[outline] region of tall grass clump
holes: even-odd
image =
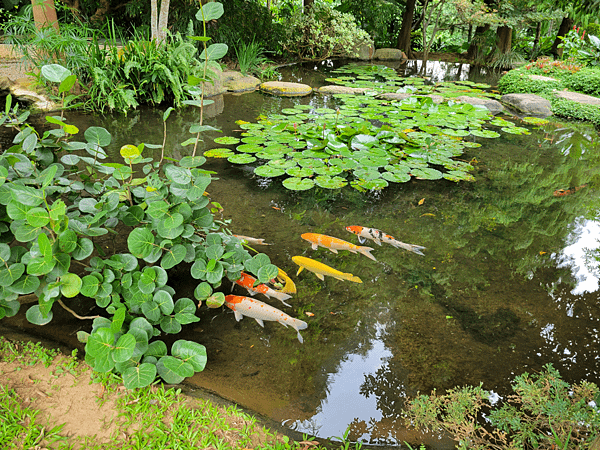
[[[261,67],[265,64],[271,62],[264,54],[264,50],[262,46],[254,39],[249,43],[240,40],[234,48],[240,71],[245,75],[252,73],[256,74],[260,73]]]

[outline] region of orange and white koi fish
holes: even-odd
[[[278,272],[277,279],[284,283],[285,283],[282,289],[279,290],[279,292],[293,294],[297,292],[295,284],[291,278],[287,275],[287,273],[278,267]]]
[[[381,245],[381,241],[387,243],[397,248],[401,248],[420,255],[425,255],[420,251],[426,249],[426,247],[412,244],[408,244],[397,240],[393,237],[377,229],[358,226],[347,226],[346,230],[357,235],[360,243],[364,243],[366,238],[373,240],[376,244]]]
[[[374,248],[362,246],[358,246],[346,241],[333,237],[325,235],[313,233],[305,233],[300,236],[312,244],[312,249],[315,250],[320,246],[328,249],[337,254],[339,250],[347,250],[353,253],[360,253],[375,261],[376,261],[375,257],[370,252]]]
[[[277,298],[279,300],[285,305],[289,307],[292,306],[284,301],[292,297],[290,295],[283,292],[279,292],[271,288],[264,284],[259,284],[255,285],[257,281],[254,277],[242,271],[240,279],[236,280],[235,283],[247,289],[251,295],[255,295],[257,293],[261,293],[265,295],[270,298],[271,297]]]
[[[239,321],[245,316],[254,318],[261,327],[265,327],[263,321],[276,321],[285,326],[290,326],[298,332],[298,340],[303,344],[303,339],[299,331],[307,328],[307,323],[301,320],[292,317],[280,310],[260,301],[248,297],[233,295],[226,295],[225,300],[226,306],[233,310],[236,320]]]
[[[306,257],[300,256],[295,256],[291,258],[293,262],[300,266],[297,275],[299,275],[304,268],[314,273],[320,280],[324,280],[324,274],[340,280],[344,280],[362,283],[362,280],[358,277],[350,273],[344,273],[322,263]]]
[[[263,238],[260,239],[246,236],[242,235],[232,235],[236,237],[241,241],[245,241],[247,244],[252,245],[271,245],[273,244],[265,243]]]

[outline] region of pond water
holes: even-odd
[[[473,163],[475,182],[413,180],[378,191],[361,193],[349,187],[334,191],[317,188],[301,192],[287,191],[277,180],[254,177],[251,166],[234,165],[223,159],[210,158],[205,166],[217,173],[207,192],[222,205],[234,233],[261,238],[273,245],[257,248],[293,278],[299,290],[285,311],[308,322],[301,345],[294,331],[269,321],[263,329],[249,317],[237,323],[229,309],[199,309],[199,322],[185,327],[182,337],[206,345],[209,363],[203,372],[186,381],[190,386],[209,390],[300,432],[324,438],[348,436],[350,440],[393,447],[423,442],[435,449],[454,448],[451,439],[406,428],[401,415],[407,397],[467,384],[482,385],[502,397],[510,392],[510,380],[524,372],[536,372],[551,362],[568,382],[599,381],[600,359],[598,343],[599,320],[597,250],[600,245],[600,221],[596,220],[599,204],[595,187],[600,174],[598,134],[588,126],[552,122],[533,129],[530,136],[504,134],[498,139],[478,139],[484,146],[472,149],[460,158]],[[259,114],[276,113],[299,102],[319,108],[331,100],[317,95],[298,99],[273,98],[256,92],[219,97],[207,124],[220,128],[224,135],[240,136],[235,120],[255,121]],[[126,116],[92,116],[69,114],[69,121],[81,128],[104,126],[114,137],[109,151],[117,155],[121,145],[163,142],[162,110],[141,109]],[[386,245],[371,245],[377,261],[346,252],[335,254],[323,248],[314,251],[299,235],[306,232],[323,233],[358,243],[344,228],[352,224],[381,229],[404,242],[426,246],[425,257]],[[198,112],[187,110],[171,114],[167,128],[168,157],[179,158],[191,149],[178,144],[189,138],[188,127],[198,121]],[[362,285],[327,277],[323,282],[307,271],[296,276],[295,255],[307,256],[362,278]],[[468,79],[488,82],[491,75],[470,73],[468,67],[430,62],[432,69],[425,75],[433,79]],[[76,347],[75,331],[89,327],[57,312],[49,334]],[[291,67],[287,69],[285,80],[324,85],[323,75],[311,69]],[[173,274],[173,283],[180,295],[192,297],[196,283],[186,267]],[[411,74],[421,69],[415,61],[401,68]],[[33,331],[21,315],[11,322]],[[220,146],[207,137],[201,151]],[[84,303],[72,307],[85,312]]]

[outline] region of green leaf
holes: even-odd
[[[157,365],[158,373],[165,382],[169,384],[177,384],[182,382],[186,377],[190,377],[194,375],[194,370],[192,365],[172,356],[164,356],[159,359]]]
[[[314,181],[309,178],[305,178],[291,177],[286,179],[282,182],[283,186],[290,190],[297,191],[301,191],[308,190],[314,187]]]
[[[200,59],[205,60],[205,59],[212,60],[217,60],[223,57],[227,54],[228,48],[227,44],[221,43],[211,44],[207,49],[203,50],[199,57]]]
[[[73,87],[77,79],[76,75],[71,74],[62,80],[59,87],[59,94],[63,94],[61,93],[67,92]],[[72,134],[76,134],[74,133],[69,133]]]
[[[203,283],[198,284],[194,291],[194,297],[198,300],[202,301],[207,299],[212,293],[212,288],[210,284],[206,282],[201,282]],[[193,278],[199,278],[197,277],[193,276],[195,277]]]
[[[82,279],[78,275],[71,273],[67,273],[61,277],[61,283],[62,281],[61,290],[62,295],[68,298],[72,298],[79,294],[82,286]]]
[[[210,308],[218,308],[222,306],[224,304],[225,300],[225,295],[221,292],[217,292],[213,295],[212,295],[206,299],[206,305]]]
[[[35,292],[38,288],[40,284],[40,280],[37,276],[27,275],[23,275],[15,282],[9,287],[10,291],[15,293],[21,295],[29,294]]]
[[[123,381],[125,388],[130,389],[142,388],[150,385],[156,377],[157,373],[157,369],[156,365],[148,363],[143,363],[138,366],[128,368],[122,373]]]
[[[152,322],[157,322],[161,319],[162,315],[159,305],[152,301],[148,301],[143,303],[141,307],[143,313],[146,318]]]
[[[112,139],[111,135],[105,128],[92,126],[86,129],[84,136],[88,143],[95,144],[101,147],[107,146],[111,143]]]
[[[153,301],[158,305],[163,315],[168,315],[173,312],[174,306],[173,300],[171,294],[164,290],[160,290],[155,293],[153,297]]]
[[[166,356],[167,354],[167,349],[166,344],[162,341],[155,341],[151,343],[150,343],[147,350],[144,354],[146,356],[152,356],[159,357]]]
[[[191,181],[191,173],[189,169],[176,166],[172,164],[166,164],[163,169],[167,178],[176,183],[185,185]]]
[[[261,283],[267,283],[271,280],[277,277],[278,273],[278,267],[272,264],[268,264],[261,267],[260,268],[257,273],[258,279]]]
[[[136,341],[135,336],[129,333],[126,333],[119,338],[116,343],[113,350],[112,355],[115,362],[124,362],[130,359],[133,354],[136,345]]]
[[[172,355],[181,359],[186,362],[189,362],[192,366],[195,372],[201,372],[205,368],[207,360],[206,349],[204,346],[195,342],[184,340],[178,340],[173,345],[171,349]]]
[[[21,263],[14,263],[8,267],[4,266],[0,266],[0,286],[10,286],[22,276],[25,271],[25,265]]]
[[[29,322],[36,325],[45,325],[49,323],[52,319],[54,314],[50,310],[47,315],[43,315],[41,311],[39,305],[34,305],[28,309],[26,313],[26,317]]]
[[[27,273],[30,275],[39,276],[47,274],[53,269],[56,263],[56,259],[50,259],[49,261],[45,259],[37,258],[32,258],[29,262],[27,266]]]
[[[146,228],[135,228],[129,235],[127,241],[129,252],[138,258],[144,258],[150,255],[155,248],[154,240],[154,236],[150,230]]]
[[[25,186],[16,184],[13,184],[10,191],[13,199],[25,205],[30,206],[38,206],[43,202],[45,197],[44,192],[40,189],[36,189],[29,186]]]
[[[100,286],[101,282],[98,278],[92,275],[85,275],[82,280],[82,285],[80,289],[81,294],[88,297],[93,298],[95,297],[98,290]]]
[[[77,260],[81,260],[85,259],[91,255],[94,249],[93,244],[91,240],[87,238],[80,238],[77,242],[76,248],[70,253],[72,257]]]
[[[60,83],[64,80],[71,75],[71,71],[68,69],[58,64],[49,64],[42,66],[40,71],[41,75],[47,80],[54,83]]]
[[[196,14],[196,19],[200,21],[209,22],[209,21],[219,19],[224,13],[224,9],[222,3],[218,2],[209,2],[202,6]]]
[[[115,334],[110,328],[102,327],[94,330],[91,334],[85,347],[86,352],[91,356],[96,357],[100,357],[110,355],[114,347],[113,346],[115,339]]]
[[[161,260],[161,267],[167,270],[173,267],[182,262],[186,255],[187,251],[186,247],[181,244],[177,244],[171,248],[166,250]]]
[[[176,334],[180,333],[182,329],[182,325],[172,316],[164,316],[160,321],[160,327],[163,332],[170,334]]]

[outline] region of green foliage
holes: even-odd
[[[336,9],[343,13],[351,14],[355,19],[359,26],[369,34],[373,40],[376,47],[395,47],[397,35],[402,18],[401,10],[399,4],[395,2],[386,0],[371,0],[367,1],[353,0],[343,0]],[[391,28],[396,28],[393,32],[389,32]]]
[[[421,395],[409,402],[407,420],[413,426],[447,430],[459,443],[458,448],[467,450],[532,448],[549,449],[587,449],[596,436],[600,421],[597,404],[600,399],[598,386],[585,381],[573,386],[562,380],[558,371],[547,364],[541,373],[532,375],[526,373],[515,378],[512,388],[514,393],[510,395],[500,404],[491,404],[490,393],[479,387],[468,386],[452,389],[442,396],[434,392],[429,396]],[[490,427],[484,425],[480,415],[484,411]]]
[[[525,71],[515,70],[511,70],[498,81],[498,88],[503,94],[514,93],[552,94],[552,90],[561,89],[563,85],[561,80],[553,81],[533,79],[529,76],[536,74]]]
[[[552,105],[552,110],[555,115],[573,120],[586,121],[593,123],[596,127],[600,127],[600,111],[597,105],[585,104],[552,96],[549,99]]]
[[[65,424],[48,429],[38,422],[37,417],[38,412],[28,407],[23,407],[20,403],[19,397],[14,390],[10,389],[4,385],[0,385],[0,418],[2,422],[0,426],[0,447],[5,449],[12,448],[37,448],[43,441],[47,445],[50,443],[57,444],[66,439],[60,436],[61,430]]]
[[[571,58],[580,63],[586,65],[600,65],[600,39],[595,35],[588,35],[586,40],[585,31],[580,32],[580,29],[574,26],[565,36],[558,36],[562,41],[558,48],[563,48],[563,58]]]
[[[353,56],[353,49],[358,45],[371,39],[364,30],[360,29],[352,15],[341,13],[328,4],[315,2],[311,7],[307,14],[297,10],[285,24],[285,37],[282,45],[288,53],[303,60],[314,61],[321,61],[332,57]]]
[[[264,49],[256,42],[253,39],[249,44],[241,40],[235,47],[235,51],[240,71],[243,75],[254,74],[260,75],[261,69],[265,64],[271,62],[264,55]]]
[[[588,67],[590,68],[585,68],[571,75],[564,80],[564,86],[571,90],[598,97],[600,97],[600,67]]]
[[[203,281],[207,289],[195,291],[196,300],[203,302],[220,286],[223,278],[238,279],[243,269],[255,273],[264,283],[263,268],[271,265],[268,256],[260,254],[251,257],[240,241],[229,233],[224,222],[215,221],[205,191],[211,181],[211,173],[201,168],[206,158],[193,155],[162,165],[142,156],[145,144],[122,146],[120,153],[124,163],[102,162],[108,157],[104,149],[112,140],[110,133],[102,127],[91,127],[84,131],[84,142],[70,139],[80,131],[54,116],[46,119],[59,127],[40,134],[24,122],[28,115],[17,115],[9,95],[0,123],[18,130],[12,146],[0,156],[0,317],[15,315],[19,309],[18,295],[35,294],[39,302],[26,311],[27,320],[38,325],[48,324],[53,318],[52,308],[56,303],[80,318],[64,301],[78,295],[92,299],[108,316],[93,316],[92,333],[80,332],[77,337],[86,344],[86,361],[98,372],[115,372],[121,374],[126,387],[135,388],[150,385],[158,374],[166,382],[175,384],[203,369],[206,363],[206,349],[197,343],[179,340],[172,345],[170,356],[164,341],[154,339],[163,333],[178,334],[184,325],[200,320],[195,314],[196,302],[188,298],[178,298],[175,290],[168,285],[168,270],[183,262],[191,263],[191,277]],[[107,257],[106,250],[94,253],[100,238],[110,234],[126,234],[127,251],[114,247]],[[53,66],[43,66],[41,74],[50,82],[60,83],[62,91],[70,75],[68,69]],[[219,4],[213,1],[202,15],[209,20],[219,13]],[[191,127],[196,145],[202,131],[214,128],[200,125]],[[223,50],[209,46],[203,52],[205,60]],[[133,166],[142,165],[142,174]]]
[[[211,33],[214,37],[215,41],[224,43],[231,47],[235,47],[240,42],[253,42],[267,53],[278,55],[282,53],[281,42],[284,36],[284,29],[282,24],[276,20],[269,10],[258,2],[241,0],[226,0],[222,2],[228,13],[217,22],[211,25]]]

